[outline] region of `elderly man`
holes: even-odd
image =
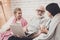
[[[45,11],[44,6],[40,5],[42,6],[38,7],[37,11],[36,9],[37,13],[37,17],[35,17],[31,20],[30,25],[29,23],[27,30],[28,28],[28,33],[30,34],[34,34],[30,37],[34,38],[40,35],[40,27],[41,25],[48,26],[48,25],[50,21],[49,20],[51,19],[46,19],[48,18],[44,17]]]

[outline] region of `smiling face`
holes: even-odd
[[[42,6],[40,6],[37,10],[37,15],[39,16],[43,16],[45,11],[44,7]]]
[[[37,13],[37,15],[42,16],[44,15],[44,11],[42,10],[38,10]]]
[[[22,15],[22,12],[21,11],[17,11],[17,14],[16,12],[15,16],[17,19],[21,19]]]
[[[20,8],[16,8],[14,12],[14,15],[16,19],[21,19],[22,15],[22,12]]]

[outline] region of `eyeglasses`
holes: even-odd
[[[36,10],[39,12],[44,12],[46,11],[40,10]]]

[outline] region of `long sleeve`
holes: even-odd
[[[60,40],[60,22],[57,26],[55,33],[55,40]]]

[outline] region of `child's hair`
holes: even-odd
[[[21,11],[21,8],[15,8],[14,13],[15,14],[18,12],[16,11]]]

